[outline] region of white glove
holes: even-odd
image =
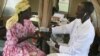
[[[43,32],[49,32],[49,28],[44,27],[40,27],[40,31]]]
[[[55,47],[55,43],[56,44],[50,37],[50,41],[47,41],[47,44],[52,47]]]

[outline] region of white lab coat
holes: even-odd
[[[61,33],[66,34],[70,34],[70,38],[69,43],[63,46],[64,45],[60,45],[59,52],[61,53],[57,53],[56,52],[57,56],[88,56],[89,51],[90,47],[90,46],[92,43],[94,39],[95,33],[95,31],[90,19],[89,19],[83,23],[82,24],[80,19],[75,19],[74,21],[69,24],[64,25],[60,26],[59,26],[52,28],[52,33],[55,34],[63,34]]]

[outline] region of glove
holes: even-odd
[[[47,41],[47,44],[52,47],[55,47],[55,43],[56,44],[50,37],[50,41]]]

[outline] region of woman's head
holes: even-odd
[[[6,24],[6,28],[9,29],[16,23],[19,21],[19,16],[20,18],[22,16],[23,18],[23,14],[25,14],[28,18],[32,15],[30,14],[26,14],[31,12],[31,10],[28,0],[23,0],[17,4],[16,7],[15,13],[12,17],[11,15],[11,18],[7,20]],[[28,11],[26,12],[24,13],[24,11]],[[19,15],[20,13],[20,16]]]
[[[28,1],[27,0],[23,0],[19,3],[18,4],[16,7],[16,12],[18,13],[18,17],[21,19],[29,19],[31,16],[31,8]]]
[[[76,14],[77,16],[77,18],[82,18],[86,15],[90,16],[91,14],[94,10],[93,4],[90,2],[86,2],[88,1],[79,3]]]
[[[29,19],[31,16],[31,8],[30,7],[28,8],[24,11],[21,11],[19,14],[18,12],[18,17],[21,19]]]

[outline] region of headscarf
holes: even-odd
[[[28,0],[20,0],[22,1],[18,3],[15,8],[16,8],[15,11],[14,15],[10,18],[7,20],[6,25],[6,29],[10,29],[11,27],[17,23],[19,18],[18,17],[18,13],[21,13],[19,12],[24,11],[30,7]]]
[[[7,20],[6,25],[6,29],[10,29],[13,25],[17,23],[18,19],[18,15],[16,14],[15,13],[12,17]]]
[[[17,4],[16,7],[16,13],[18,13],[22,11],[24,11],[30,7],[28,0],[23,0]]]

